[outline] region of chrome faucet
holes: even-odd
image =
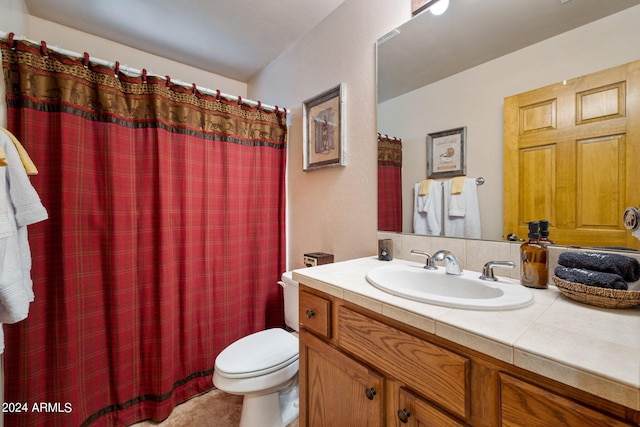
[[[459,258],[449,251],[445,250],[439,250],[432,255],[431,259],[432,263],[435,261],[446,261],[446,273],[459,276],[463,274],[463,270],[461,266],[461,263]]]
[[[495,277],[493,269],[495,267],[512,269],[516,266],[513,262],[509,261],[488,261],[483,267],[482,274],[479,278],[483,280],[494,281],[499,280]]]
[[[437,268],[434,264],[433,262],[433,258],[431,254],[425,251],[418,250],[414,249],[410,250],[411,254],[414,254],[421,255],[426,257],[426,262],[424,268],[423,266],[424,269],[433,270],[437,270]]]

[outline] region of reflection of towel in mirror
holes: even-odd
[[[436,209],[436,208],[440,208],[442,191],[442,186],[440,182],[429,180],[425,180],[428,181],[425,186],[425,181],[421,182],[416,204],[419,212],[427,213]]]
[[[457,194],[452,194],[452,180],[444,181],[445,207],[444,205],[444,233],[446,237],[481,238],[481,226],[479,204],[477,186],[474,179],[469,178],[465,178],[461,193]]]
[[[640,262],[634,258],[617,254],[610,253],[588,252],[564,252],[559,255],[558,263],[563,266],[568,267],[581,268],[590,270],[610,273],[620,275],[626,282],[633,282],[640,279]]]
[[[463,176],[458,176],[460,177],[455,177],[451,179],[451,194],[453,195],[457,194],[461,194],[463,190],[464,184],[466,180],[467,179]]]
[[[415,183],[414,196],[414,202],[413,231],[415,234],[430,235],[440,235],[441,229],[441,215],[442,185],[436,181],[429,182],[429,189],[428,194],[424,196],[420,196],[420,183]]]
[[[433,181],[434,180],[428,179],[421,181],[419,187],[419,196],[426,196],[429,194],[431,183],[432,185]]]
[[[593,271],[579,268],[570,268],[559,266],[555,268],[554,272],[556,276],[567,281],[597,287],[613,289],[624,290],[628,289],[627,283],[619,275],[615,274],[597,271]]]

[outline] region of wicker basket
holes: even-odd
[[[562,294],[571,299],[579,302],[595,306],[607,308],[630,308],[640,304],[640,291],[630,290],[620,290],[596,287],[567,281],[553,275],[552,279],[556,286]]]

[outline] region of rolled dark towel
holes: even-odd
[[[590,286],[613,289],[623,290],[627,290],[628,286],[622,277],[616,274],[609,273],[576,268],[570,268],[559,266],[554,270],[556,276],[562,279],[572,282],[579,283]]]
[[[564,252],[560,254],[558,262],[561,266],[572,268],[580,268],[588,270],[610,273],[620,275],[626,282],[633,282],[640,279],[640,262],[634,258],[617,254],[590,252]]]

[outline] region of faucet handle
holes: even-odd
[[[516,266],[513,262],[509,261],[488,261],[483,267],[482,274],[480,277],[481,280],[495,281],[499,280],[495,277],[493,269],[494,267],[501,268],[505,268],[512,269]]]
[[[423,266],[424,269],[435,270],[438,268],[434,265],[432,255],[428,252],[420,250],[413,249],[409,252],[412,254],[421,255],[426,257],[426,263],[424,267]]]

